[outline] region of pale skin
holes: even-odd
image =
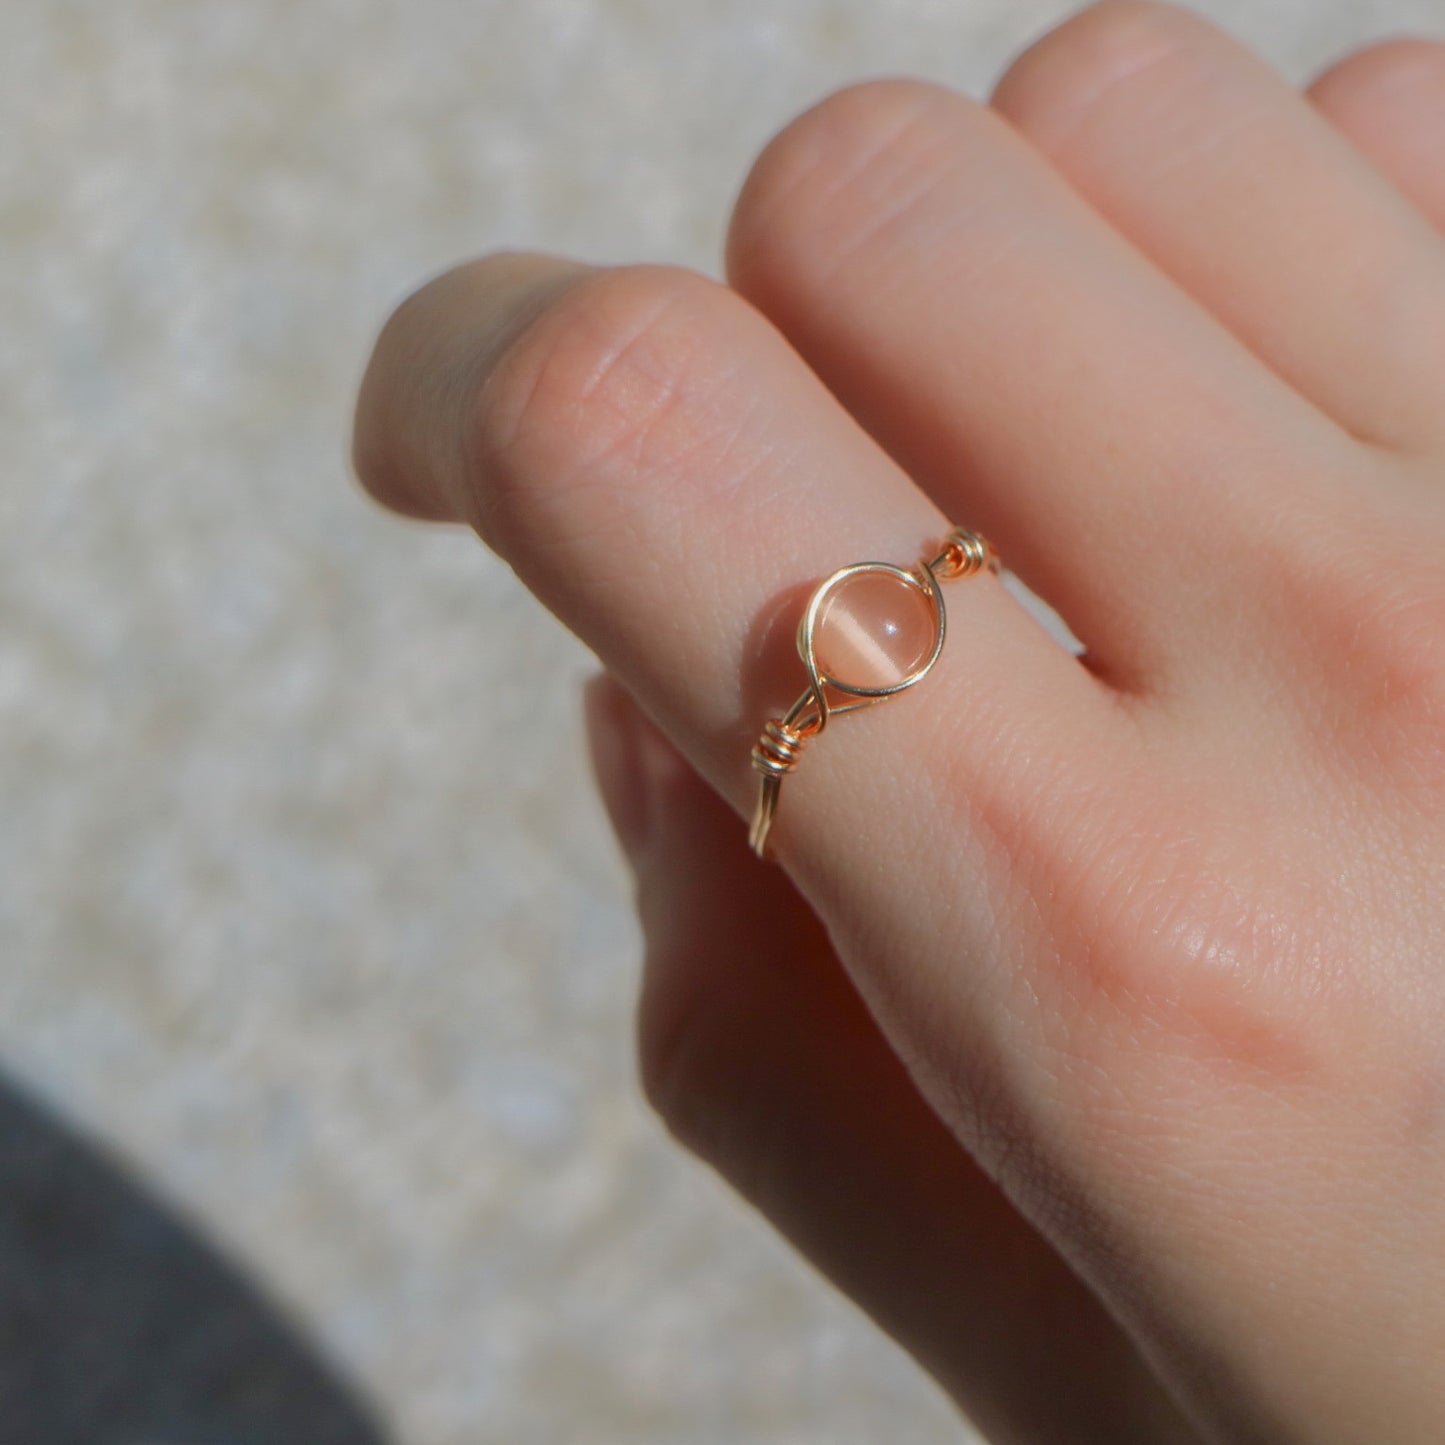
[[[872,83],[829,97],[766,147],[739,198],[728,241],[727,286],[672,268],[591,269],[546,256],[494,255],[431,283],[391,319],[362,389],[355,456],[366,487],[399,511],[472,524],[608,668],[587,699],[598,782],[636,876],[648,952],[640,1019],[642,1079],[665,1121],[926,1365],[992,1442],[1436,1444],[1445,1437],[1445,229],[1445,45],[1399,40],[1347,57],[1301,94],[1231,39],[1183,10],[1116,0],[1086,11],[1024,53],[985,104],[909,80]],[[840,564],[929,556],[952,521],[983,530],[1016,573],[1061,612],[1087,652],[1070,656],[991,575],[950,584],[948,644],[934,672],[906,695],[831,725],[787,784],[767,866],[746,851],[752,741],[802,686],[788,634],[810,587]]]

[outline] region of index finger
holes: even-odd
[[[413,514],[467,521],[515,568],[522,580],[618,674],[740,811],[750,807],[754,783],[747,757],[768,709],[784,708],[803,682],[790,642],[804,589],[843,563],[875,557],[907,564],[935,547],[951,523],[843,411],[767,320],[729,289],[684,270],[656,267],[597,270],[538,256],[499,255],[462,267],[425,287],[398,310],[379,341],[361,393],[355,456],[363,483],[385,503]],[[954,754],[992,771],[990,733],[1005,725],[1013,737],[1031,716],[1099,706],[1096,684],[992,578],[950,590],[950,645],[924,686],[831,732],[794,780],[777,840],[785,852],[837,830],[857,831],[834,805],[843,793],[885,815],[900,804],[900,783],[927,795],[930,756],[946,767]],[[945,757],[935,750],[940,715],[951,719]]]

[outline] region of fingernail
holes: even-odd
[[[604,673],[588,681],[584,690],[584,707],[594,773],[610,822],[629,861],[636,871],[655,839],[665,815],[666,795],[686,766],[671,744],[661,735],[620,684]]]

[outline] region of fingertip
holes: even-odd
[[[1382,172],[1428,221],[1445,231],[1445,170],[1440,163],[1445,132],[1445,42],[1421,36],[1399,35],[1375,42],[1342,58],[1320,73],[1307,87],[1307,98],[1320,113]]]
[[[1436,92],[1445,73],[1445,41],[1417,34],[1402,33],[1379,38],[1335,61],[1318,73],[1306,88],[1311,99],[1330,108],[1337,105],[1353,110],[1365,103],[1387,101],[1400,93],[1423,89]]]
[[[402,300],[380,330],[359,387],[351,437],[351,466],[365,491],[389,510],[426,521],[471,521],[474,509],[467,454],[470,415],[476,391],[497,360],[558,292],[596,268],[542,253],[495,252],[434,277]]]

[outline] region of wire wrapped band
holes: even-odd
[[[807,743],[825,728],[830,717],[875,704],[912,686],[926,676],[942,651],[947,618],[940,583],[967,577],[986,570],[998,573],[1000,565],[997,552],[982,534],[961,527],[951,532],[938,554],[908,570],[877,562],[851,564],[832,573],[813,591],[798,628],[798,650],[808,675],[808,687],[784,716],[768,719],[752,752],[752,764],[762,780],[750,832],[750,844],[757,857],[766,857],[766,842],[777,811],[782,780],[796,769]],[[923,595],[932,608],[933,641],[898,679],[868,685],[834,676],[818,663],[818,630],[827,606],[851,580],[865,575]]]

